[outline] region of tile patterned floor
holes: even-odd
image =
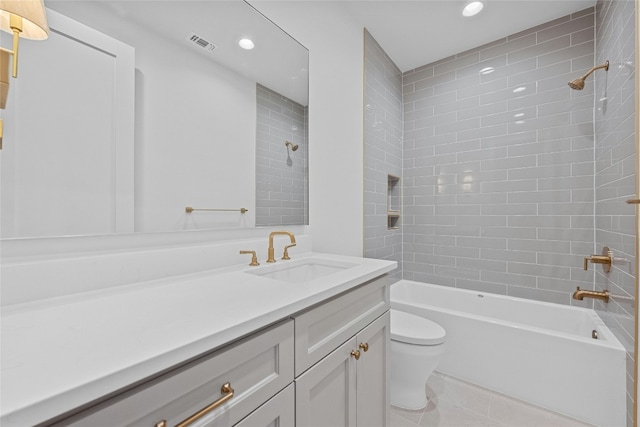
[[[425,410],[413,411],[392,407],[391,416],[391,427],[463,427],[467,426],[492,427],[588,427],[589,425],[561,415],[528,404],[521,401],[435,372],[427,383],[427,395],[430,401]]]

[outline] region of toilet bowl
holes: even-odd
[[[408,313],[392,309],[391,314],[391,372],[390,376],[391,394],[391,404],[405,409],[416,410],[424,408],[427,404],[426,387],[427,380],[439,362],[444,352],[446,332],[440,325],[428,319]]]

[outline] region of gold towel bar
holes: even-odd
[[[220,209],[204,208],[200,208],[186,207],[185,210],[186,213],[191,213],[194,211],[228,211],[226,212],[233,211],[238,211],[243,214],[247,212],[249,210],[245,208],[235,209]]]

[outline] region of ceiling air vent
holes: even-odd
[[[213,51],[216,47],[214,44],[201,37],[194,33],[190,33],[190,34],[187,38],[190,42],[208,51]]]

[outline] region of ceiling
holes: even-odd
[[[327,5],[334,8],[335,12],[348,15],[358,26],[366,27],[399,68],[404,72],[497,40],[535,26],[593,6],[597,0],[485,0],[485,8],[479,15],[465,19],[460,12],[468,0],[320,0]],[[284,53],[273,55],[273,51],[265,50],[270,58],[277,57],[277,62],[271,63],[264,57],[260,66],[250,65],[248,53],[233,49],[240,34],[248,34],[261,41],[283,36],[263,16],[255,13],[245,16],[245,9],[253,9],[238,0],[228,2],[216,0],[179,0],[172,2],[157,1],[105,0],[82,1],[74,0],[45,0],[48,6],[107,33],[114,22],[121,26],[129,20],[133,28],[143,27],[184,45],[189,32],[194,32],[218,46],[211,60],[219,61],[306,106],[306,51],[301,55],[290,58]],[[291,51],[301,47],[294,41],[285,37],[284,45]],[[266,85],[264,75],[283,76],[284,80],[280,82],[270,77]],[[249,56],[259,56],[262,49],[255,49]],[[175,22],[188,23],[176,28]],[[285,58],[291,66],[284,66]],[[293,71],[283,74],[284,69]]]
[[[342,1],[346,13],[350,14],[357,23],[367,29],[400,69],[404,72],[505,37],[518,32],[587,8],[595,5],[596,0],[485,0],[485,9],[474,17],[466,18],[461,15],[461,10],[469,2],[464,0],[395,0],[377,1],[363,0],[361,1]]]
[[[308,105],[308,50],[255,10],[251,5],[239,0],[230,1],[206,0],[46,0],[47,7],[63,14],[135,47],[141,38],[152,36],[158,46],[163,46],[175,57],[176,52],[190,53],[220,64],[303,105]],[[247,37],[256,41],[255,49],[248,51],[238,48],[238,40]],[[196,37],[211,48],[194,43],[192,36]]]

